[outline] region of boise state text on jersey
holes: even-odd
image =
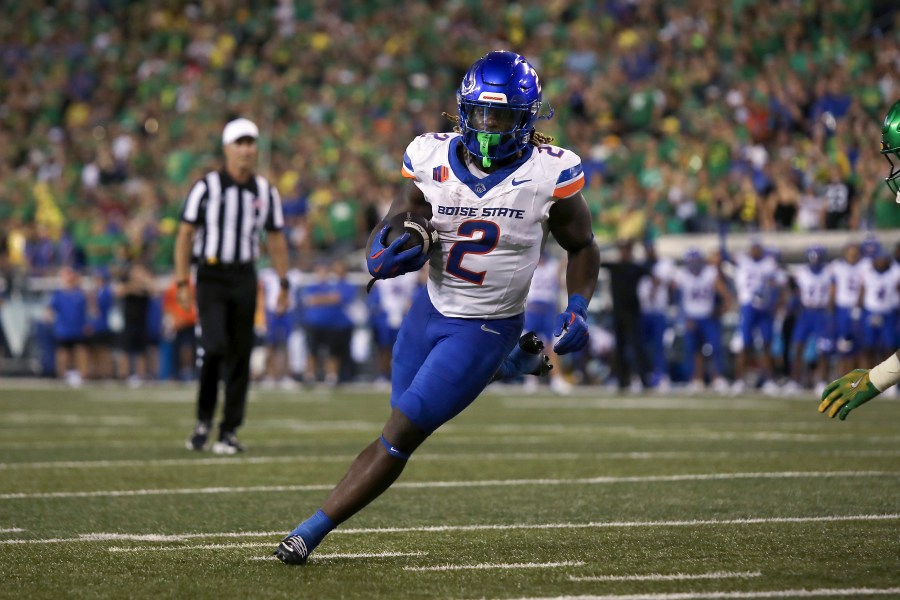
[[[478,317],[489,313],[495,318],[511,317],[523,312],[530,282],[547,236],[549,212],[555,201],[577,194],[585,183],[580,158],[570,151],[550,145],[525,147],[522,160],[489,174],[474,173],[458,158],[457,147],[461,142],[458,134],[427,134],[414,139],[407,149],[402,169],[403,176],[414,180],[432,207],[432,223],[440,236],[440,247],[430,260],[428,292],[433,304],[442,314],[452,317]],[[436,168],[443,165],[450,165],[447,173]]]

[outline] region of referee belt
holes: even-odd
[[[243,271],[252,270],[256,267],[254,262],[236,262],[224,263],[214,259],[200,259],[196,262],[199,268],[222,271]]]

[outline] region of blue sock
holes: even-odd
[[[295,528],[290,535],[300,535],[304,541],[310,554],[315,549],[328,533],[336,527],[336,524],[320,509],[310,517]]]

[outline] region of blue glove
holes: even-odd
[[[562,337],[553,345],[554,352],[559,356],[580,350],[585,347],[589,339],[589,331],[586,321],[588,302],[581,295],[574,294],[569,297],[569,303],[564,312],[557,316],[553,337]]]
[[[385,248],[384,243],[390,226],[385,225],[373,241],[370,254],[367,258],[367,265],[369,273],[375,279],[385,279],[420,269],[428,260],[428,256],[423,252],[421,247],[417,247],[406,250],[400,252],[400,248],[409,238],[409,233],[404,233]]]

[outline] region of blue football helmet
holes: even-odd
[[[807,260],[811,270],[815,273],[821,272],[825,266],[827,256],[827,252],[823,245],[812,245],[807,250]]]
[[[533,67],[521,55],[508,51],[495,51],[487,54],[473,64],[464,76],[457,94],[457,102],[463,143],[471,154],[482,159],[482,165],[489,168],[491,161],[509,157],[524,149],[530,142],[535,122],[540,118],[552,118],[552,112],[545,117],[539,117],[542,101],[542,93],[540,81]]]
[[[684,258],[685,264],[690,272],[697,276],[702,270],[707,262],[703,254],[698,248],[690,248],[686,253]]]

